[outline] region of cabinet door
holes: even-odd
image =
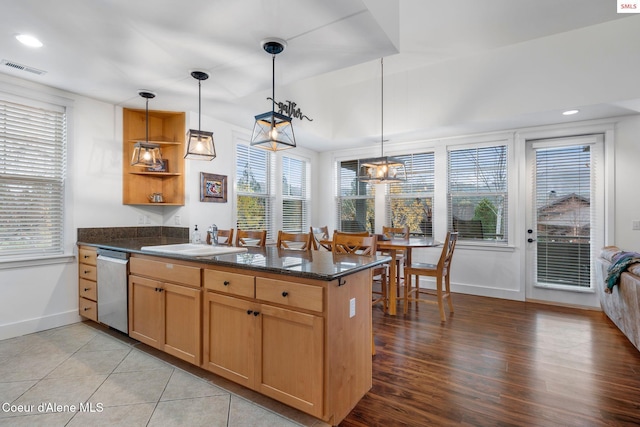
[[[131,275],[129,277],[129,334],[132,338],[157,348],[162,349],[163,345],[162,341],[163,337],[164,324],[162,283],[158,281]]]
[[[255,349],[255,341],[256,333],[260,320],[259,316],[255,316],[257,304],[251,302],[206,291],[204,299],[204,359],[203,368],[247,387],[254,388],[256,358]]]
[[[324,323],[323,317],[298,312],[262,304],[261,311],[261,334],[259,338],[261,354],[260,364],[258,368],[257,390],[262,393],[317,417],[322,417],[323,413]]]
[[[201,361],[201,290],[172,284],[164,283],[162,294],[164,298],[164,351],[193,364],[200,365]]]

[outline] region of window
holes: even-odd
[[[351,160],[339,162],[338,179],[338,191],[337,212],[339,228],[341,231],[350,232],[365,231],[374,232],[375,228],[374,194],[375,186],[357,180],[358,160]]]
[[[63,107],[50,106],[39,108],[12,103],[0,100],[0,257],[11,256],[57,255],[64,253],[64,199],[66,164],[66,115]]]
[[[236,144],[236,160],[237,228],[245,230],[267,230],[267,237],[272,240],[275,234],[273,223],[273,201],[272,194],[274,186],[272,181],[275,174],[273,170],[273,153],[261,149],[253,148],[247,145]]]
[[[282,158],[282,230],[289,232],[308,232],[309,228],[308,211],[308,164],[305,160],[284,156]]]
[[[506,244],[508,240],[507,231],[507,145],[496,145],[475,148],[455,149],[448,150],[448,226],[450,230],[457,231],[461,240],[496,241]]]
[[[407,175],[407,181],[389,184],[389,191],[386,204],[388,210],[387,217],[391,227],[401,227],[405,225],[409,226],[410,232],[416,235],[433,236],[432,222],[434,179],[434,153],[422,153],[397,156],[396,157],[404,161]]]

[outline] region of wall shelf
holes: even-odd
[[[185,112],[177,112],[149,110],[149,143],[159,144],[163,160],[167,160],[168,171],[164,172],[148,171],[144,168],[130,165],[135,142],[146,141],[146,110],[124,108],[123,116],[123,205],[144,205],[183,206],[185,198],[184,191],[184,159],[185,123]],[[162,193],[165,203],[153,203],[149,201],[149,195],[155,193]]]

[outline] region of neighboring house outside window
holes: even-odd
[[[65,108],[60,106],[34,107],[0,100],[0,257],[30,257],[62,254],[64,250],[64,201],[66,170],[66,149],[67,141]]]

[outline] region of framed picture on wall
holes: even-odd
[[[200,202],[210,202],[227,203],[227,176],[223,175],[212,174],[201,172],[200,195]]]

